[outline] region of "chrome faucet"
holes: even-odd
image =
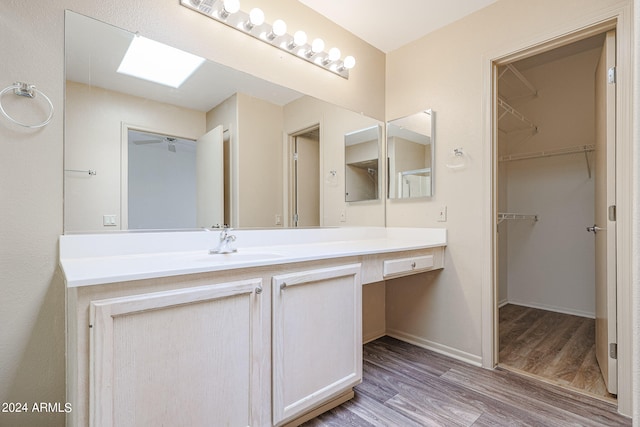
[[[236,236],[228,233],[233,229],[226,227],[221,230],[219,240],[218,247],[209,251],[210,254],[225,254],[232,253],[237,251],[237,249],[232,247],[232,242],[236,241]]]

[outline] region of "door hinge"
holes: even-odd
[[[298,161],[298,153],[296,152],[294,153],[293,154],[293,159],[294,161]]]
[[[609,354],[610,358],[615,359],[617,359],[617,343],[610,343],[609,348]]]
[[[608,209],[608,215],[609,221],[616,221],[616,205],[610,205]]]
[[[612,67],[608,69],[607,77],[608,75],[608,83],[611,84],[615,84],[616,82],[616,67]]]
[[[293,215],[293,222],[297,224],[298,220],[299,220],[299,216],[297,213]]]

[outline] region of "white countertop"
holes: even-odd
[[[215,231],[135,232],[66,235],[60,236],[60,264],[68,287],[76,287],[153,278],[291,263],[298,262],[446,246],[446,229],[432,228],[345,227],[341,228],[247,230],[234,230],[236,253],[228,254],[209,254],[208,250],[217,246],[219,233]]]

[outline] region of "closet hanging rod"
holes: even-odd
[[[595,150],[595,145],[591,144],[585,145],[575,146],[551,150],[547,150],[536,152],[524,153],[499,156],[499,162],[531,159],[538,158],[572,154],[579,153],[583,153],[591,152]]]
[[[537,214],[533,214],[511,213],[498,213],[498,224],[505,220],[531,220],[535,222],[537,222],[539,219]]]

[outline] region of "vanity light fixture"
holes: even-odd
[[[206,16],[242,32],[320,67],[344,78],[349,79],[349,70],[355,66],[355,59],[350,55],[341,60],[341,51],[337,48],[330,49],[328,53],[324,51],[325,45],[322,39],[316,38],[309,45],[306,32],[302,31],[296,31],[293,36],[287,33],[287,25],[283,20],[277,19],[271,24],[266,23],[264,12],[258,8],[252,9],[248,14],[240,9],[240,0],[181,0],[181,4],[188,8],[199,12]]]
[[[123,59],[118,68],[117,72],[175,88],[180,87],[205,60],[200,57],[135,34]]]

